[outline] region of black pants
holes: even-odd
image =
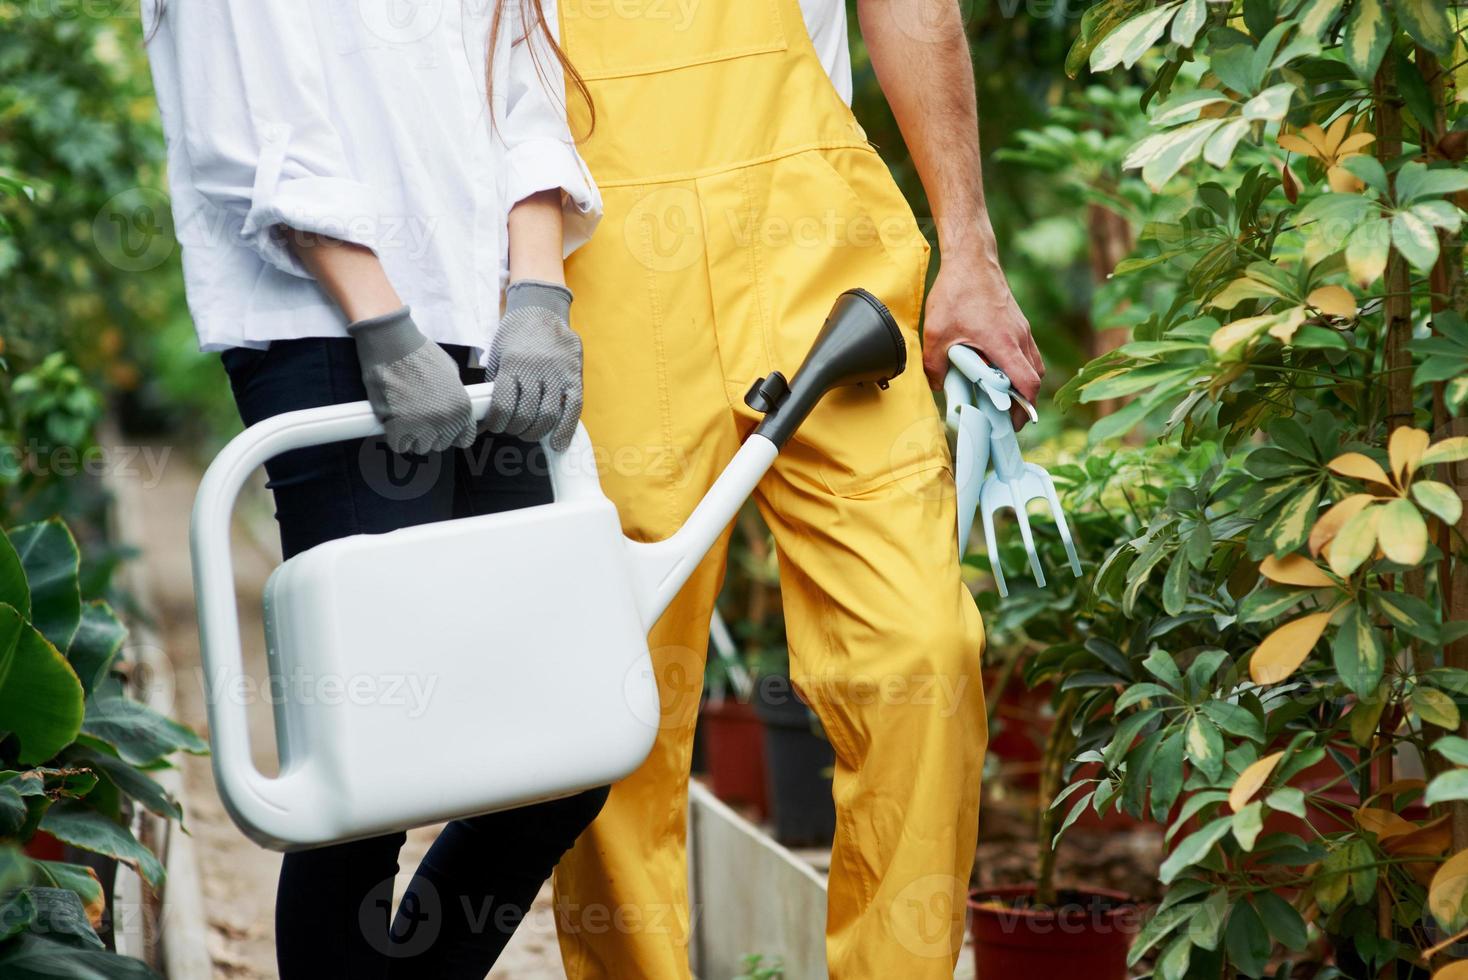
[[[437,838],[395,911],[391,895],[405,833],[285,855],[276,906],[277,951],[281,980],[417,978],[483,980],[556,863],[604,805],[605,788],[565,799],[453,822]],[[396,456],[379,440],[356,441],[292,451],[266,464],[286,558],[319,543],[357,533],[376,533],[456,517],[502,511],[548,502],[552,495],[541,448],[506,437],[481,437],[471,449],[418,457]],[[233,349],[222,356],[241,415],[247,425],[286,411],[366,399],[354,346],[348,338],[277,341],[266,351]],[[482,370],[463,368],[464,383],[483,381]],[[456,361],[466,364],[467,350],[448,347]]]

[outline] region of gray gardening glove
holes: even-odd
[[[582,346],[579,336],[569,327],[569,313],[573,295],[566,287],[534,280],[521,280],[511,284],[506,295],[506,310],[491,348],[486,369],[487,379],[496,382],[484,428],[535,442],[550,436],[551,447],[561,452],[569,447],[582,409]]]
[[[451,446],[467,448],[477,435],[471,402],[453,360],[441,347],[427,340],[413,322],[409,307],[397,312],[353,323],[346,329],[356,342],[363,380],[373,409],[386,428],[386,443],[394,453],[426,454],[445,450]]]

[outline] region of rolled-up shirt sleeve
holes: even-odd
[[[182,89],[181,135],[194,169],[197,188],[206,201],[240,220],[229,224],[268,264],[295,276],[311,278],[280,235],[282,226],[350,241],[372,249],[379,226],[372,192],[358,180],[328,110],[329,90],[320,67],[321,51],[309,4],[296,0],[185,0],[176,6],[172,36]]]
[[[594,181],[576,147],[567,122],[564,71],[545,32],[538,25],[523,23],[522,4],[514,0],[505,4],[503,30],[510,40],[505,116],[498,133],[505,145],[507,171],[504,183],[506,213],[516,203],[538,192],[560,189],[563,201],[565,250],[567,255],[589,239],[602,214],[602,201]],[[558,38],[558,20],[555,0],[544,0],[542,7],[551,36]]]

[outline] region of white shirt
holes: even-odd
[[[493,65],[495,125],[490,122],[485,80],[489,34],[496,0],[167,0],[160,19],[157,0],[143,0],[143,22],[157,25],[148,48],[167,141],[169,176],[189,302],[203,350],[262,345],[277,339],[345,335],[345,318],[281,241],[280,225],[349,241],[374,249],[421,330],[433,341],[487,350],[498,322],[507,258],[506,214],[513,203],[539,190],[564,189],[567,252],[586,240],[600,215],[601,199],[566,130],[562,71],[538,31],[524,42],[518,2],[505,3]],[[557,25],[554,0],[544,0],[548,24]]]
[[[845,0],[800,0],[806,26],[818,56],[843,101],[850,105],[852,99],[853,85]]]

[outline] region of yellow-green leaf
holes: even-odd
[[[1428,542],[1427,527],[1420,513],[1410,500],[1397,499],[1381,507],[1377,531],[1378,542],[1387,558],[1401,565],[1415,566],[1425,558]]]
[[[1308,312],[1304,306],[1297,306],[1278,314],[1274,323],[1269,326],[1268,330],[1269,334],[1281,342],[1287,344],[1291,342],[1294,335],[1304,323],[1308,317]]]
[[[1377,499],[1373,495],[1363,493],[1349,496],[1336,503],[1319,518],[1311,532],[1308,544],[1311,554],[1318,557],[1327,544],[1337,535],[1344,524]]]
[[[1438,869],[1433,878],[1429,890],[1428,905],[1432,914],[1444,929],[1456,932],[1468,919],[1468,849],[1453,856]]]
[[[1377,525],[1382,507],[1372,506],[1365,509],[1347,521],[1329,545],[1327,553],[1328,563],[1333,572],[1343,578],[1350,576],[1374,555],[1377,542]]]
[[[1447,524],[1456,524],[1462,515],[1462,498],[1448,485],[1437,481],[1427,480],[1419,480],[1412,484],[1411,492],[1413,497],[1421,507],[1432,513]]]
[[[1318,288],[1309,294],[1307,301],[1310,306],[1331,316],[1347,319],[1353,319],[1357,316],[1358,310],[1354,296],[1342,286],[1330,285]]]
[[[1331,617],[1331,612],[1321,612],[1304,616],[1279,627],[1263,640],[1256,649],[1250,663],[1251,678],[1258,684],[1272,684],[1285,680],[1304,662],[1321,636]]]
[[[1279,290],[1271,284],[1246,276],[1234,280],[1215,296],[1208,305],[1225,310],[1232,310],[1242,302],[1253,299],[1276,299],[1282,296]]]
[[[1386,699],[1383,693],[1378,690],[1374,696],[1359,700],[1347,717],[1348,724],[1352,739],[1356,744],[1364,748],[1369,748],[1374,740],[1379,722],[1386,705]]]
[[[1400,486],[1405,486],[1417,469],[1430,441],[1430,437],[1427,432],[1408,426],[1400,426],[1391,433],[1388,446],[1390,464]]]
[[[1347,63],[1360,79],[1368,82],[1372,80],[1388,47],[1392,33],[1390,19],[1383,0],[1358,0],[1348,23],[1345,35],[1344,53]]]
[[[1332,459],[1327,466],[1332,472],[1366,482],[1378,483],[1384,486],[1391,486],[1390,479],[1380,465],[1370,458],[1359,452],[1349,452]]]
[[[1321,33],[1342,7],[1344,0],[1310,0],[1298,19],[1300,36],[1318,39]]]
[[[1230,790],[1228,799],[1231,809],[1235,812],[1240,811],[1266,783],[1285,753],[1281,751],[1264,757],[1245,768]]]
[[[1383,840],[1413,832],[1417,826],[1394,812],[1384,809],[1369,807],[1359,807],[1354,814],[1355,822],[1362,829],[1377,836],[1378,840]]]
[[[1459,709],[1451,697],[1438,689],[1419,685],[1415,688],[1411,697],[1412,708],[1423,721],[1450,730],[1457,729],[1461,719]]]
[[[1445,10],[1446,0],[1393,0],[1393,5],[1402,26],[1418,43],[1441,57],[1446,57],[1452,52],[1454,37]]]
[[[1268,557],[1261,563],[1260,573],[1276,583],[1311,588],[1326,588],[1334,586],[1335,582],[1315,563],[1302,555],[1292,554],[1282,558]]]
[[[1129,68],[1161,37],[1181,4],[1170,3],[1132,18],[1107,35],[1093,50],[1090,59],[1090,67],[1093,72],[1101,72],[1122,64]]]
[[[1380,218],[1373,218],[1363,223],[1351,233],[1347,243],[1346,254],[1347,267],[1353,281],[1364,289],[1382,278],[1389,253],[1390,237],[1390,223]]]
[[[1421,457],[1420,465],[1424,466],[1445,463],[1459,462],[1468,459],[1468,437],[1459,436],[1442,440],[1429,447]]]

